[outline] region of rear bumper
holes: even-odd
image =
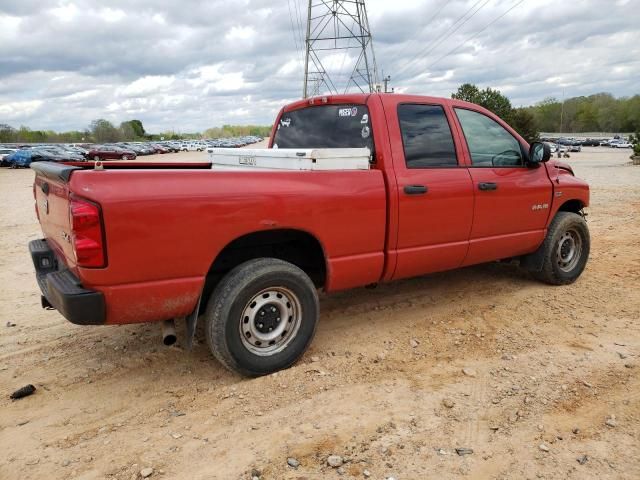
[[[28,246],[35,267],[37,280],[43,296],[43,306],[50,305],[61,313],[66,319],[75,324],[84,325],[100,325],[105,323],[106,317],[106,309],[104,296],[101,292],[85,289],[81,284],[78,278],[70,271],[66,269],[58,269],[59,262],[54,252],[44,239],[31,241]]]

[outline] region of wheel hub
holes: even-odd
[[[284,287],[272,287],[261,291],[251,298],[244,309],[239,324],[241,339],[244,347],[255,354],[264,356],[276,353],[284,349],[296,335],[300,327],[302,316],[302,310],[300,302],[295,293]]]
[[[265,334],[273,331],[281,321],[281,316],[280,307],[273,303],[269,303],[258,310],[257,314],[254,321],[256,329],[261,333]]]
[[[568,230],[562,234],[558,242],[557,251],[557,262],[560,269],[566,272],[571,271],[579,261],[582,253],[582,237],[574,230]]]

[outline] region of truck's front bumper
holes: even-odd
[[[105,323],[106,315],[105,299],[101,292],[85,289],[75,275],[67,269],[58,269],[59,263],[54,251],[50,248],[45,240],[34,240],[29,243],[29,249],[35,267],[37,280],[43,296],[43,306],[51,306],[60,312],[66,319],[75,324],[84,325],[100,325]]]

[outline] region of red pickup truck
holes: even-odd
[[[370,148],[372,162],[368,170],[293,171],[217,171],[208,163],[166,163],[115,162],[101,165],[34,162],[36,210],[45,238],[29,243],[45,308],[54,308],[75,324],[121,324],[186,318],[189,344],[199,313],[204,315],[206,338],[214,356],[228,368],[246,375],[262,375],[290,366],[303,354],[313,337],[319,317],[318,288],[331,292],[497,260],[514,259],[541,281],[556,285],[574,282],[584,270],[591,244],[583,210],[589,204],[589,188],[566,164],[551,160],[547,144],[528,145],[508,124],[477,105],[451,99],[391,94],[363,94],[317,97],[293,103],[281,109],[271,134],[270,148]]]

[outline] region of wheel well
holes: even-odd
[[[203,294],[203,298],[208,298],[214,287],[225,274],[240,264],[252,259],[268,257],[275,258],[290,262],[303,270],[310,278],[317,288],[324,286],[326,279],[326,263],[324,253],[320,242],[309,233],[297,230],[280,229],[278,230],[261,231],[245,235],[233,241],[224,248],[215,259],[208,272]]]
[[[564,202],[560,207],[558,211],[562,211],[571,212],[579,214],[582,214],[582,209],[584,208],[584,204],[580,200],[574,199]]]

